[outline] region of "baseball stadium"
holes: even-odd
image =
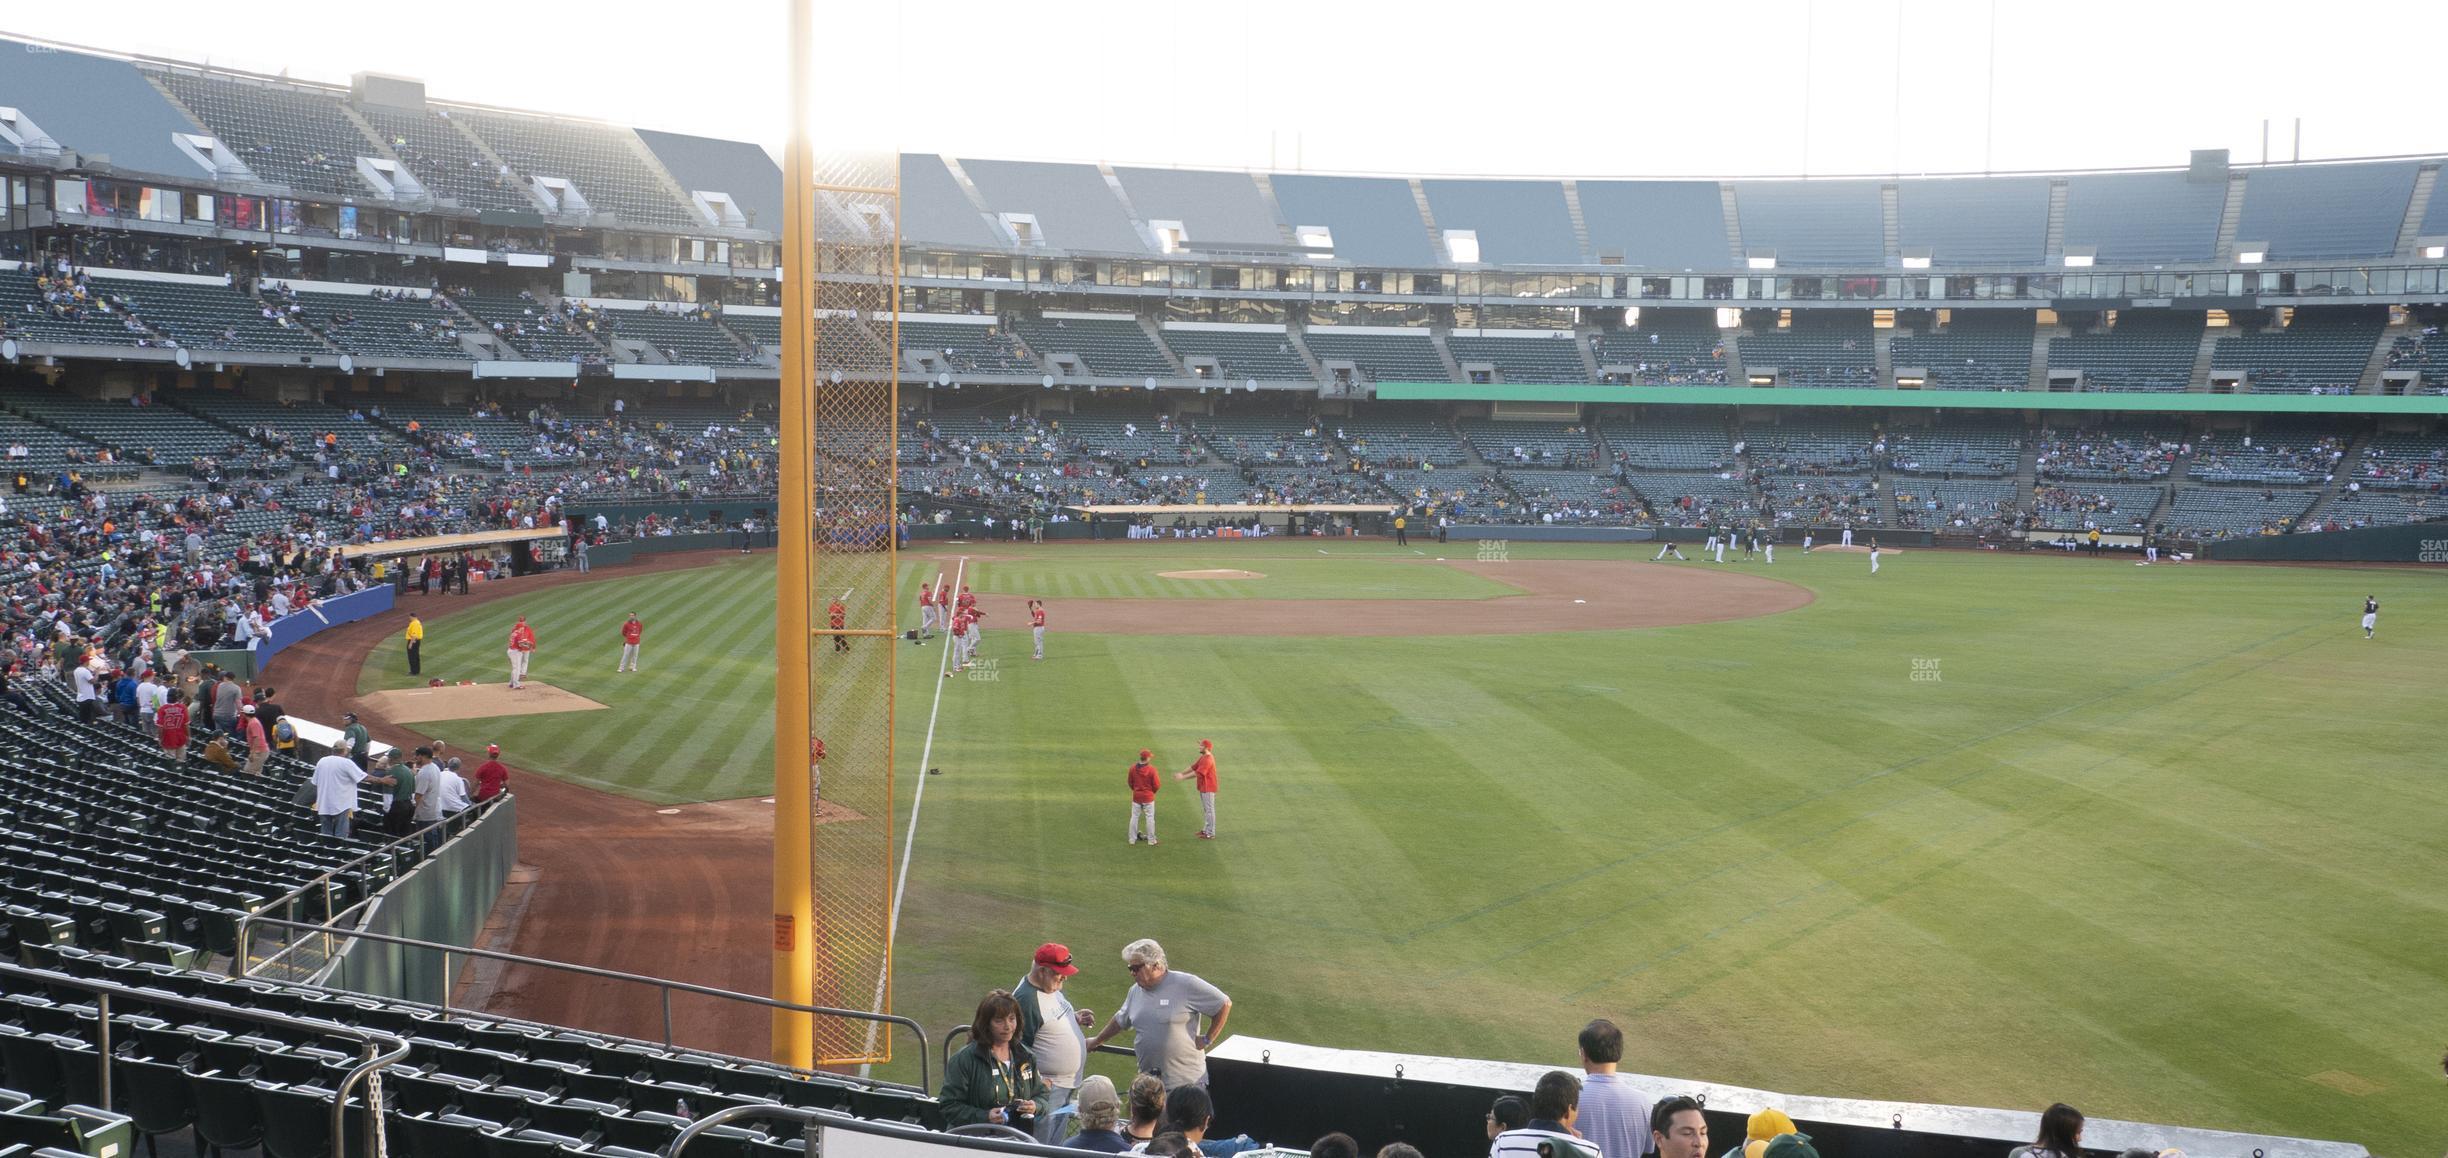
[[[1108,163],[828,147],[809,2],[789,0],[790,139],[634,127],[566,106],[508,108],[339,61],[275,73],[8,32],[0,46],[0,620],[9,646],[0,706],[0,1155],[778,1155],[927,1158],[1103,1152],[1320,1158],[2421,1158],[2448,1146],[2448,793],[2438,778],[2448,637],[2448,300],[2448,153],[2248,162],[2205,148],[2161,167],[1834,177],[1576,177]]]

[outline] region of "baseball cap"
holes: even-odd
[[[1035,965],[1050,967],[1058,974],[1067,977],[1080,972],[1072,962],[1070,951],[1064,945],[1057,943],[1045,943],[1036,950],[1033,960]]]
[[[1212,740],[1204,739],[1199,741],[1199,747],[1203,750],[1212,749],[1214,745]]]
[[[1100,1075],[1091,1075],[1082,1081],[1075,1099],[1080,1112],[1085,1113],[1097,1110],[1119,1110],[1120,1100],[1110,1078]]]
[[[486,749],[489,755],[499,755],[501,750],[498,744],[489,744]]]
[[[241,714],[248,715],[254,715],[257,711],[256,706],[252,704],[243,704],[240,709]]]
[[[1796,1127],[1788,1114],[1780,1109],[1771,1107],[1759,1110],[1750,1116],[1747,1122],[1747,1137],[1752,1140],[1767,1141],[1783,1135],[1796,1133]]]
[[[347,712],[343,714],[343,719],[352,722],[357,722],[358,718],[357,714],[352,712]]]
[[[1808,1135],[1797,1132],[1778,1136],[1767,1143],[1763,1158],[1820,1158]]]
[[[1147,749],[1142,749],[1139,753],[1139,759],[1144,760],[1152,759],[1152,751]]]

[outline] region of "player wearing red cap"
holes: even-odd
[[[508,770],[499,759],[501,748],[497,745],[487,745],[487,760],[476,768],[477,789],[473,800],[480,803],[502,794],[506,789]]]
[[[619,630],[623,644],[616,672],[636,672],[642,635],[642,623],[633,611]]]
[[[833,649],[837,652],[850,650],[846,635],[841,634],[846,624],[846,608],[842,601],[837,598],[829,603],[827,611],[828,627],[835,633],[833,637]]]
[[[934,588],[926,581],[922,579],[919,601],[920,609],[920,634],[917,642],[921,643],[933,634],[937,618],[937,600]]]
[[[1204,828],[1197,834],[1200,839],[1214,839],[1216,826],[1215,801],[1218,781],[1216,765],[1212,753],[1213,741],[1202,739],[1199,743],[1200,753],[1191,767],[1175,775],[1176,780],[1196,779],[1196,789],[1201,801],[1204,818]]]
[[[1033,660],[1040,660],[1044,659],[1043,644],[1046,627],[1046,617],[1042,601],[1033,599],[1028,601],[1034,648]]]
[[[1152,751],[1144,749],[1139,752],[1139,760],[1128,769],[1127,781],[1132,795],[1132,810],[1127,844],[1137,844],[1142,818],[1144,817],[1148,843],[1152,846],[1157,844],[1155,825],[1155,799],[1160,786],[1159,774],[1152,763]]]

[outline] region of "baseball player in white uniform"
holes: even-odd
[[[1853,546],[1853,532],[1848,522],[1842,527],[1840,545],[1847,548]]]
[[[1661,549],[1652,561],[1662,561],[1671,554],[1676,559],[1682,561],[1689,561],[1686,557],[1681,554],[1677,545],[1670,540],[1662,541]]]
[[[1870,572],[1873,576],[1879,572],[1881,550],[1875,539],[1870,546],[1869,558],[1870,562]]]

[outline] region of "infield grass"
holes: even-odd
[[[1761,619],[1629,632],[1403,639],[1049,635],[1049,661],[1030,663],[1023,631],[988,632],[991,678],[937,680],[934,648],[903,648],[899,710],[905,810],[933,696],[943,696],[899,944],[899,1007],[934,1026],[964,1021],[985,988],[1011,985],[1039,940],[1067,942],[1083,966],[1074,999],[1105,1012],[1126,984],[1117,949],[1142,935],[1234,995],[1233,1031],[1333,1045],[1569,1064],[1577,1027],[1605,1015],[1627,1029],[1627,1069],[1802,1093],[2031,1108],[2066,1099],[2092,1115],[2346,1139],[2387,1155],[2436,1153],[2448,1140],[2437,1066],[2448,1029],[2448,788],[2439,776],[2448,586],[2419,571],[2218,567],[1906,551],[1871,579],[1862,555],[1782,553],[1771,574],[1815,591],[1812,606]],[[546,639],[536,677],[606,701],[634,730],[591,713],[432,725],[453,742],[499,739],[533,767],[660,801],[766,792],[770,563],[759,560],[549,592],[437,625],[427,666],[488,662],[497,681],[509,615],[524,609]],[[980,591],[1061,593],[1194,594],[1145,577],[1161,569],[1241,568],[1268,573],[1230,596],[1448,581],[1391,545],[1279,543],[975,549],[994,557],[965,573]],[[1200,737],[1217,741],[1222,839],[1196,841],[1196,796],[1170,779],[1160,800],[1161,847],[1124,847],[1123,769],[1142,746],[1169,772],[1186,766]],[[647,676],[612,676],[612,626],[631,608],[648,614]],[[1513,559],[1630,557],[1632,549],[1513,545]],[[603,655],[564,670],[554,639],[592,636]],[[2377,641],[2354,626],[2365,593],[2384,603]],[[712,686],[724,692],[681,712],[663,705]]]

